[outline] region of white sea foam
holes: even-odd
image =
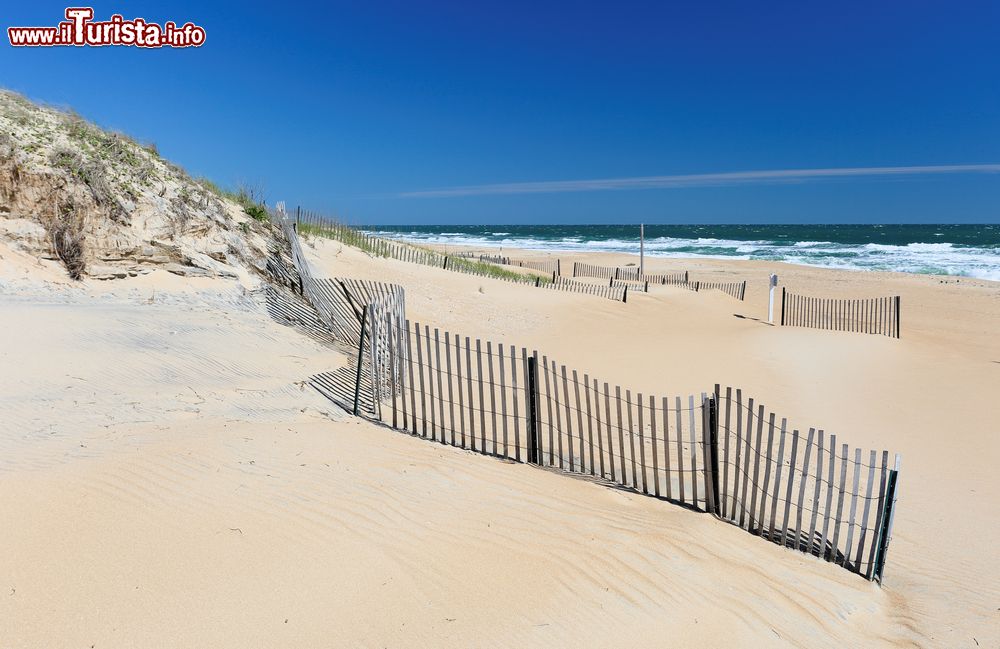
[[[645,241],[645,253],[651,257],[689,257],[772,260],[812,266],[858,270],[874,270],[963,276],[1000,281],[1000,248],[963,246],[945,242],[925,242],[896,245],[874,243],[858,244],[837,243],[826,241],[803,241],[733,240],[708,237],[688,238],[656,237]],[[421,243],[443,243],[473,247],[502,247],[545,251],[639,253],[639,242],[634,239],[588,239],[578,236],[567,236],[551,238],[511,235],[505,232],[480,235],[455,232],[436,233],[418,232],[379,232],[383,236],[395,237]]]

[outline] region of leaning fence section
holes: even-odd
[[[856,299],[841,299],[810,297],[789,292],[783,286],[782,291],[781,324],[785,326],[796,326],[881,335],[896,338],[900,338],[900,296]]]
[[[723,392],[716,386],[716,456],[719,517],[775,544],[814,555],[870,579],[881,579],[889,539],[899,458],[890,469],[888,452],[850,447],[835,435],[811,427],[807,430],[789,429],[786,418],[780,418],[740,390],[727,387]]]
[[[720,282],[700,281],[695,282],[695,291],[712,290],[718,290],[736,299],[743,301],[745,297],[746,287],[746,281],[734,282]]]

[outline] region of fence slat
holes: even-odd
[[[442,444],[446,443],[444,407],[444,397],[441,372],[439,330],[435,327],[434,332],[435,358],[435,371],[437,383],[437,391],[439,402],[440,428],[440,433],[439,440]]]
[[[698,507],[697,454],[696,427],[695,406],[694,395],[689,395],[688,399],[689,405],[688,409],[689,417],[690,460],[691,464],[691,470],[690,474],[691,482],[692,504],[694,507]],[[704,403],[705,396],[703,393],[701,403]]]
[[[798,497],[795,524],[795,549],[801,549],[801,543],[803,535],[802,522],[803,524],[803,510],[805,493],[809,474],[810,459],[815,433],[815,429],[810,427],[807,437],[802,465]],[[822,472],[817,472],[816,477],[820,476]]]
[[[722,482],[720,496],[720,502],[716,504],[719,508],[719,515],[725,519],[731,518],[727,515],[729,511],[728,503],[729,499],[729,472],[730,424],[732,392],[731,388],[727,386],[725,398],[724,422],[723,451],[722,474]]]
[[[760,527],[758,531],[760,536],[763,537],[765,533],[765,524],[767,521],[767,513],[766,502],[769,491],[772,457],[772,450],[775,427],[775,415],[773,412],[769,414],[768,425],[768,432],[765,465],[765,472],[761,492],[761,505],[759,513],[759,519]]]
[[[427,414],[425,380],[425,374],[422,353],[422,346],[420,336],[420,326],[417,322],[415,325],[415,335],[417,350],[417,358],[419,377],[419,388],[421,403],[421,436],[427,438]]]
[[[837,550],[839,546],[839,537],[842,518],[847,476],[848,452],[848,445],[843,443],[842,448],[840,478],[838,492],[838,500],[836,513],[834,530],[832,539],[831,558],[830,560],[839,563],[836,559]]]
[[[502,457],[509,458],[508,436],[506,383],[505,374],[505,367],[504,344],[498,344],[499,366],[499,378],[500,382],[499,386],[501,403],[501,417],[503,450]],[[497,452],[497,444],[494,440],[494,455],[500,455]]]
[[[784,462],[784,456],[786,436],[786,418],[782,418],[780,429],[778,452],[776,459],[776,466],[774,487],[772,494],[770,524],[770,530],[768,534],[768,540],[775,541],[776,525],[777,508],[780,500],[781,492],[781,479],[783,474]]]
[[[446,364],[446,377],[447,383],[450,435],[450,444],[455,447],[456,437],[456,432],[454,412],[454,400],[452,380],[451,345],[449,332],[445,331],[444,335]]]
[[[608,444],[609,465],[611,480],[617,482],[615,470],[614,444],[611,419],[610,392],[609,384],[604,381],[603,388],[604,386],[606,430]]]
[[[821,534],[820,543],[821,552],[820,556],[828,561],[832,561],[832,554],[829,554],[827,547],[828,531],[832,516],[833,504],[833,496],[835,489],[836,439],[836,434],[831,434],[829,438],[830,442],[829,453],[829,459],[827,483],[826,505],[824,511],[823,526]]]
[[[788,527],[795,477],[795,471],[799,434],[799,430],[793,430],[792,439],[792,443],[785,498],[784,514],[783,518],[781,544],[784,548],[786,546],[788,531]]]
[[[580,396],[579,383],[577,371],[574,368],[572,375],[577,416],[577,421],[578,447],[580,458],[579,464],[580,472],[586,472],[583,430],[583,409]]]
[[[424,331],[427,359],[427,365],[428,395],[429,406],[431,439],[435,441],[437,432],[436,428],[435,405],[434,377],[432,363],[432,355],[430,329],[428,325],[425,325]]]
[[[498,441],[497,437],[498,431],[496,400],[496,383],[494,377],[494,355],[491,341],[486,341],[486,353],[489,381],[488,385],[489,389],[490,411],[492,424],[491,429],[491,448],[490,453],[495,456],[497,455]],[[483,452],[485,453],[485,438]]]
[[[861,464],[861,448],[855,448],[855,464],[853,478],[853,487],[851,493],[851,499],[847,538],[845,546],[844,561],[843,565],[846,569],[849,565],[853,547],[852,543],[854,536],[854,531],[856,516]],[[859,571],[855,566],[855,572]]]
[[[669,434],[669,402],[668,397],[664,396],[661,401],[663,429],[664,466],[665,480],[665,492],[668,499],[673,499],[672,490],[671,463],[671,454]]]
[[[509,350],[510,359],[511,385],[512,418],[514,434],[514,448],[515,460],[520,461],[519,438],[519,413],[517,372],[517,359],[516,348],[510,345]],[[505,455],[509,458],[510,456],[505,443]]]
[[[559,395],[559,375],[556,362],[553,359],[552,364],[553,383],[556,421],[556,427],[555,429],[557,446],[559,469],[564,468],[563,445],[563,441]]]
[[[412,338],[410,325],[410,321],[406,319],[406,335],[405,339],[407,347],[407,357],[409,381],[411,410],[411,414],[412,434],[418,434],[417,425],[417,417],[415,387],[414,374],[414,361],[412,351]],[[419,355],[419,340],[417,346]]]
[[[554,466],[554,461],[553,453],[554,445],[553,414],[552,403],[552,394],[550,382],[550,371],[547,356],[543,355],[542,362],[545,374],[544,375],[546,398],[546,415],[548,426],[548,453],[549,459],[548,466]],[[556,410],[558,410],[558,404],[556,404]]]
[[[817,431],[817,447],[816,470],[809,532],[808,537],[808,544],[811,552],[814,543],[820,504],[821,491],[823,480],[824,448],[824,431],[821,429]],[[821,543],[817,556],[822,556],[823,547]]]
[[[651,430],[651,448],[652,470],[654,493],[655,497],[660,497],[660,483],[658,466],[657,439],[657,429],[656,425],[657,413],[655,400],[655,396],[649,395],[649,415]]]
[[[454,338],[455,346],[456,376],[458,401],[460,448],[467,448],[466,443],[465,410],[463,392],[463,379],[461,358],[462,352],[460,336],[456,335]]]
[[[624,436],[624,427],[621,408],[621,387],[616,385],[617,419],[619,438],[620,466],[620,483],[624,486],[628,486],[626,467]]]
[[[860,532],[854,564],[859,575],[862,569],[868,527],[870,507],[874,482],[874,478],[876,469],[877,455],[875,451],[871,449],[868,470],[867,484],[865,492],[862,518]]]
[[[635,431],[633,421],[633,415],[631,391],[626,389],[626,409],[628,422],[629,440],[631,468],[631,480],[633,489],[638,489],[638,480],[636,460],[635,435]]]
[[[572,416],[568,386],[567,369],[565,365],[561,365],[561,370],[563,387],[564,405],[566,420],[566,434],[568,457],[569,471],[574,473],[575,469],[574,444],[572,425]]]
[[[480,430],[481,442],[479,452],[483,454],[487,454],[486,443],[486,409],[484,397],[484,378],[482,360],[482,355],[481,340],[476,338],[476,348],[478,375],[477,374],[480,418]],[[492,367],[491,365],[490,378],[491,392],[492,394]]]
[[[469,447],[474,453],[477,449],[476,440],[475,411],[473,377],[473,369],[471,351],[471,342],[470,337],[466,336],[465,339],[466,364],[467,374],[467,385],[469,425]],[[477,376],[477,382],[481,382],[481,364]]]
[[[593,425],[591,406],[590,385],[589,374],[584,374],[583,383],[584,381],[584,392],[586,400],[586,412],[589,458],[590,473],[593,477],[595,473]]]
[[[680,502],[685,503],[687,502],[685,495],[686,488],[685,483],[686,478],[685,474],[684,465],[682,413],[682,404],[680,396],[675,396],[675,403],[676,434],[677,438],[676,443]]]
[[[742,447],[743,445],[742,439],[743,435],[742,422],[743,418],[742,397],[742,393],[741,389],[736,389],[736,438],[734,463],[732,468],[733,478],[732,508],[730,513],[729,520],[736,521],[737,509],[742,509],[743,504],[740,498],[742,494],[740,490],[740,470],[743,451]],[[727,435],[729,434],[727,425]]]

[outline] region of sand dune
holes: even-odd
[[[5,249],[0,307],[6,325],[0,352],[6,370],[0,380],[0,513],[0,644],[7,646],[179,647],[454,646],[976,646],[997,645],[996,524],[986,516],[997,504],[996,480],[988,469],[996,447],[997,347],[989,336],[999,305],[995,286],[940,285],[924,278],[857,276],[865,292],[902,290],[911,315],[901,341],[767,326],[759,322],[762,294],[755,282],[745,304],[722,295],[673,290],[632,298],[627,305],[580,295],[538,290],[363,255],[322,241],[309,251],[324,273],[404,283],[411,318],[470,334],[537,347],[602,377],[645,390],[693,390],[726,380],[752,391],[799,425],[820,424],[852,441],[902,451],[905,462],[897,527],[884,589],[813,558],[773,546],[704,515],[600,484],[431,444],[342,414],[302,380],[352,362],[345,354],[269,317],[266,291],[230,281],[175,278],[160,272],[115,283],[62,284],[40,271],[27,280]],[[818,291],[856,276],[782,266],[782,275]],[[713,274],[765,277],[767,265],[707,264]],[[949,305],[979,313],[951,323]]]

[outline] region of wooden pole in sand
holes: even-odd
[[[778,278],[776,274],[771,274],[769,280],[769,289],[768,312],[768,322],[773,324],[774,296],[775,289],[777,285]]]
[[[359,408],[360,392],[362,369],[364,342],[366,330],[368,309],[366,308],[362,313],[360,338],[359,339],[359,346],[355,385],[355,391],[353,407],[353,413],[356,417],[359,413]]]
[[[640,275],[640,280],[644,275],[644,224],[640,224],[640,269],[639,267]]]

